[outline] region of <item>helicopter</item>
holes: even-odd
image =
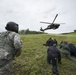
[[[65,24],[66,23],[62,23],[58,24],[59,23],[54,23],[58,15],[57,13],[52,23],[46,22],[39,22],[42,23],[51,24],[47,26],[48,27],[44,29],[43,30],[41,26],[40,31],[44,31],[49,29],[53,29],[54,30],[59,28],[60,24],[61,24]]]

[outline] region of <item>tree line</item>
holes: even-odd
[[[27,34],[48,34],[43,32],[37,31],[32,31],[28,29],[25,30],[21,30],[20,29],[19,34],[24,34],[22,35]]]

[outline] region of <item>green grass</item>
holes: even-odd
[[[13,65],[14,65],[13,68],[13,75],[51,75],[52,71],[51,69],[51,65],[48,65],[46,61],[46,57],[47,47],[43,46],[43,45],[46,41],[47,39],[51,37],[57,39],[59,45],[59,43],[63,40],[67,40],[65,41],[71,42],[76,45],[76,41],[75,38],[76,40],[76,35],[74,34],[57,35],[45,34],[35,34],[37,35],[33,34],[35,35],[21,35],[21,38],[23,42],[22,53],[20,57],[16,58],[16,60],[14,60]],[[76,75],[76,62],[70,60],[64,56],[62,56],[62,62],[61,66],[59,63],[58,68],[60,75]]]

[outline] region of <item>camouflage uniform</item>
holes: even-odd
[[[5,40],[6,41],[1,43],[0,41],[0,49],[2,46],[3,44],[3,46],[8,53],[10,54],[8,58],[9,61],[12,57],[13,59],[13,56],[18,48],[19,49],[21,50],[22,46],[22,44],[19,34],[11,31],[7,31],[0,34],[5,35],[7,35],[5,39]],[[12,63],[12,59],[11,61],[2,67],[0,69],[0,75],[11,75]],[[0,38],[0,40],[1,40],[1,39]],[[1,62],[0,61],[0,63],[1,63]]]
[[[71,57],[70,49],[68,43],[66,42],[64,42],[60,44],[60,46],[62,50],[59,51],[64,54],[70,59],[74,61],[76,61],[76,60]]]

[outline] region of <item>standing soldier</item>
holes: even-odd
[[[20,35],[18,33],[18,24],[14,22],[8,22],[5,28],[7,31],[0,33],[0,75],[13,75],[11,73],[12,69],[11,71],[12,67],[12,61],[15,56],[18,57],[16,56],[20,56],[21,52],[22,44],[20,37]]]

